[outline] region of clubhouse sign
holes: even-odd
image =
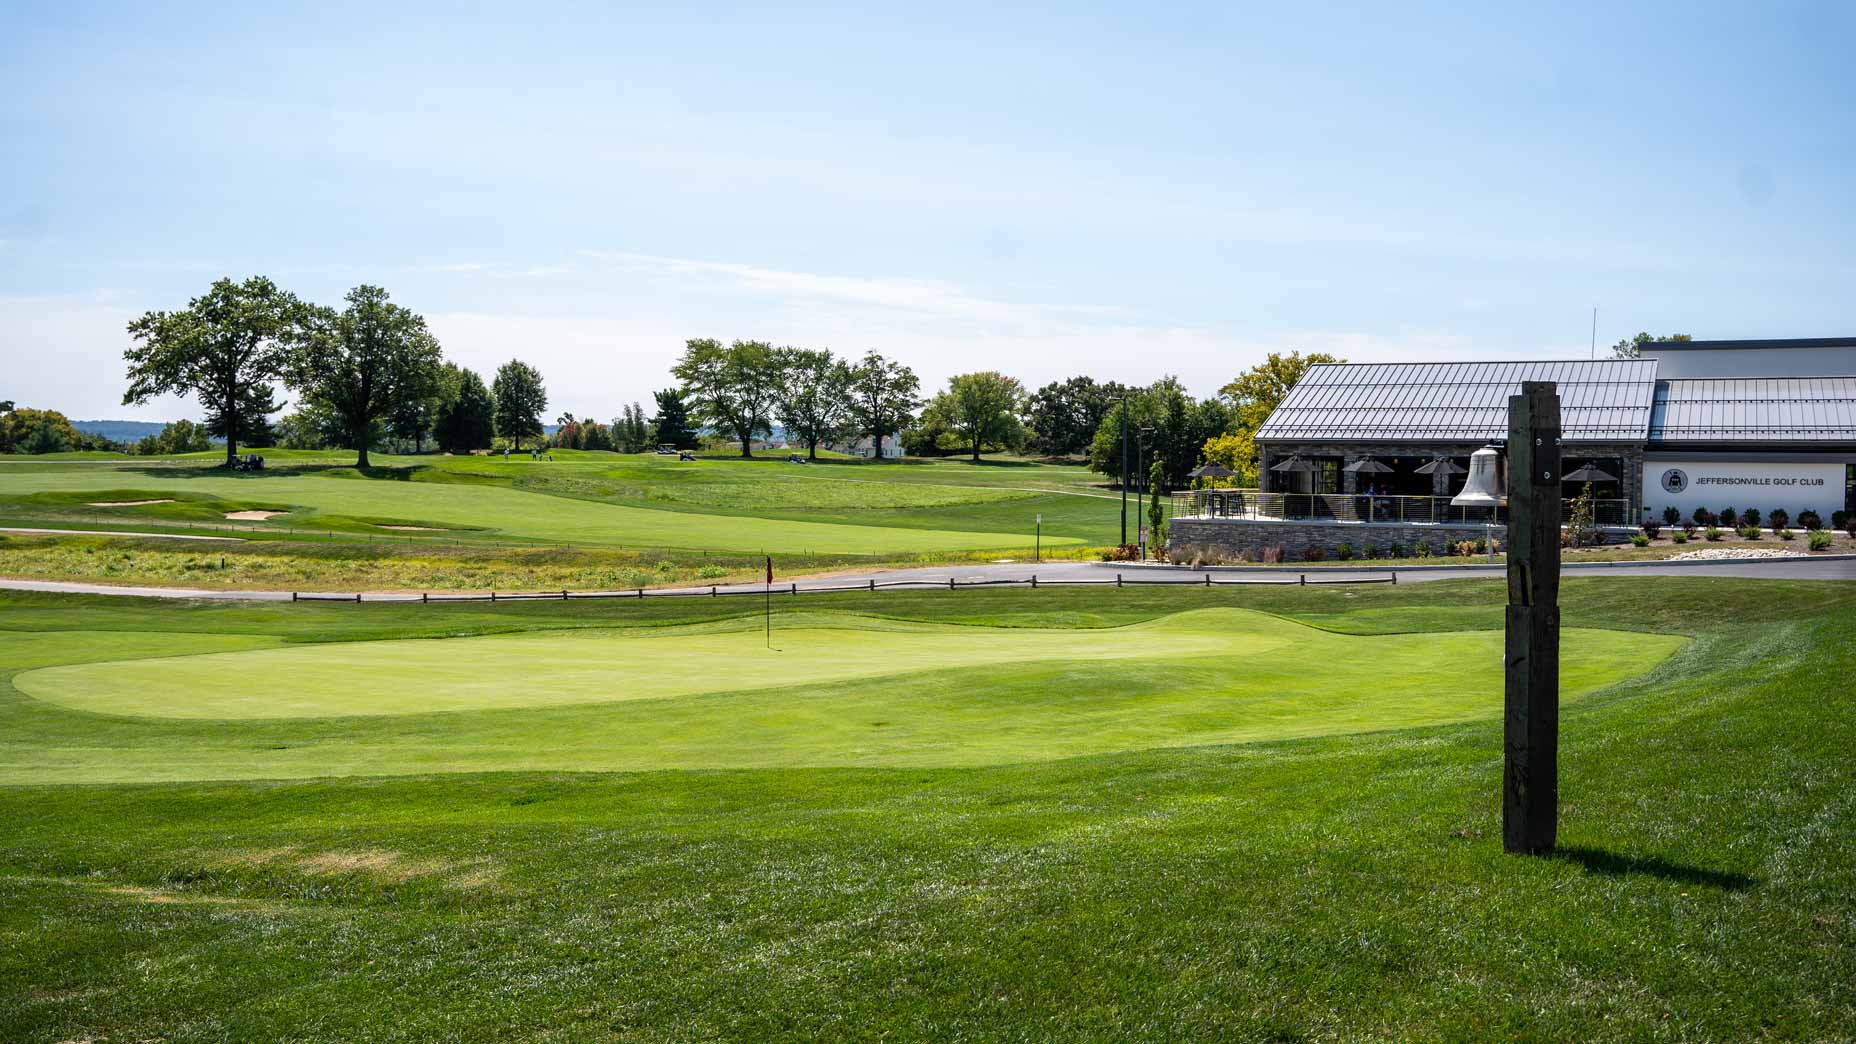
[[[1789,463],[1755,461],[1645,460],[1643,468],[1644,486],[1642,502],[1648,514],[1659,515],[1665,506],[1676,506],[1686,518],[1698,506],[1717,511],[1730,506],[1740,510],[1750,507],[1765,511],[1781,507],[1795,516],[1803,510],[1814,510],[1827,520],[1833,511],[1842,510],[1844,498],[1844,463]]]

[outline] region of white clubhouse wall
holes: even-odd
[[[1675,506],[1686,519],[1700,506],[1717,512],[1730,506],[1740,512],[1752,506],[1763,513],[1782,507],[1795,520],[1803,510],[1816,510],[1828,527],[1832,514],[1844,507],[1845,464],[1841,461],[1819,462],[1740,460],[1713,460],[1649,455],[1643,463],[1643,504],[1648,518],[1660,519],[1666,506]]]

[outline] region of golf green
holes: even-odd
[[[1104,750],[1290,737],[1430,724],[1495,714],[1500,704],[1501,635],[1485,631],[1381,635],[1341,635],[1248,609],[1216,608],[1182,612],[1126,627],[1083,629],[989,627],[900,622],[840,613],[781,614],[769,640],[754,617],[667,628],[582,630],[436,639],[333,642],[208,651],[174,640],[186,654],[65,664],[24,671],[12,680],[21,694],[72,711],[149,719],[261,720],[401,716],[401,723],[447,718],[447,747],[476,748],[524,719],[521,764],[560,767],[716,767],[778,762],[947,764],[1028,760]],[[1564,691],[1569,700],[1644,671],[1677,650],[1682,638],[1574,628],[1565,636]],[[132,655],[145,656],[161,643],[144,634]]]

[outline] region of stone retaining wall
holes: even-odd
[[[1338,560],[1341,545],[1348,545],[1354,559],[1364,558],[1369,548],[1375,558],[1394,557],[1395,545],[1400,556],[1414,556],[1417,545],[1428,545],[1431,554],[1442,557],[1453,554],[1452,548],[1457,542],[1482,540],[1488,532],[1482,524],[1375,523],[1327,521],[1282,521],[1217,518],[1174,518],[1168,522],[1168,557],[1173,562],[1189,563],[1196,559],[1213,564],[1240,560],[1261,561],[1267,548],[1282,548],[1285,562],[1306,561],[1309,548],[1318,547],[1328,561]],[[1498,550],[1505,544],[1506,527],[1499,525],[1493,528]]]

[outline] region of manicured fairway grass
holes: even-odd
[[[1499,841],[1500,694],[1482,690],[1439,724],[1215,745],[1152,746],[1042,760],[1026,748],[987,764],[909,763],[596,773],[459,773],[434,754],[427,777],[188,783],[301,746],[327,751],[327,773],[448,748],[460,722],[504,721],[472,741],[486,750],[534,741],[537,720],[684,708],[639,730],[638,744],[669,743],[701,717],[765,746],[750,698],[832,707],[787,735],[940,707],[1013,703],[1087,735],[1090,717],[1119,702],[1156,707],[1154,732],[1211,727],[1176,711],[1209,674],[1180,686],[1165,659],[996,662],[999,686],[944,670],[772,689],[549,707],[310,720],[139,718],[81,713],[19,694],[10,678],[41,667],[215,650],[259,658],[346,642],[614,641],[613,627],[751,636],[738,603],[681,602],[418,606],[155,606],[123,600],[0,595],[0,766],[58,780],[115,770],[172,784],[0,786],[0,1040],[1147,1040],[1837,1040],[1856,1028],[1856,761],[1856,712],[1848,682],[1856,654],[1856,585],[1640,577],[1567,582],[1565,623],[1620,643],[1635,664],[1562,714],[1562,853],[1542,860],[1503,856]],[[1400,588],[990,591],[818,597],[809,610],[889,621],[870,641],[975,628],[1077,629],[1100,641],[1216,621],[1297,636],[1323,672],[1347,649],[1391,663],[1388,641],[1473,642],[1500,625],[1500,584],[1455,581]],[[1482,685],[1477,664],[1445,654],[1428,670],[1466,693]],[[972,743],[1013,720],[1000,707]]]
[[[286,511],[246,531],[303,531],[410,539],[489,539],[558,544],[803,555],[820,553],[882,557],[1029,547],[1035,516],[1046,515],[1045,543],[1052,548],[1106,541],[1119,506],[1099,495],[1073,495],[1091,477],[1079,468],[823,464],[795,467],[772,461],[705,460],[681,464],[656,457],[562,452],[556,461],[470,457],[385,458],[365,475],[337,463],[341,455],[294,455],[259,473],[229,473],[201,461],[0,465],[0,520],[145,527],[223,521],[225,512],[246,507]]]

